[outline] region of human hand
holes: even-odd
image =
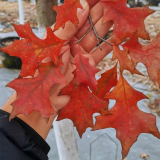
[[[109,30],[112,25],[113,25],[112,21],[110,21],[102,25],[103,8],[99,1],[97,0],[87,0],[88,4],[83,0],[81,2],[83,9],[78,9],[78,13],[77,13],[79,21],[79,24],[77,28],[70,22],[67,22],[64,29],[60,28],[59,30],[55,32],[56,36],[57,36],[62,39],[67,40],[73,39],[77,41],[90,29],[91,25],[88,18],[88,14],[90,14],[92,21],[97,32],[99,36],[103,38]],[[89,64],[93,66],[97,66],[100,61],[110,52],[111,52],[112,48],[111,46],[104,42],[101,45],[102,51],[101,51],[98,46],[94,51],[92,51],[97,45],[97,39],[93,30],[91,30],[87,35],[80,43],[81,50],[84,57],[89,58]],[[61,67],[61,73],[65,76],[68,83],[73,79],[73,75],[72,72],[74,71],[75,67],[71,61],[78,51],[78,44],[73,46],[68,51],[67,49],[74,44],[75,44],[75,41],[71,41],[70,43],[66,43],[62,49],[61,53],[62,53],[66,50],[67,50],[63,56],[62,59],[64,64],[65,65]],[[58,96],[60,92],[60,90],[66,85],[60,84],[56,84],[51,88],[50,93],[50,99],[51,103],[54,108],[55,112],[62,108],[69,102],[70,98],[70,97],[66,95]],[[50,28],[54,29],[54,25]]]
[[[89,12],[93,22],[93,23],[97,32],[100,37],[104,37],[104,36],[108,31],[112,25],[111,21],[104,24],[102,24],[103,8],[100,3],[99,0],[87,0],[88,4],[83,0],[81,0],[81,3],[84,9],[83,10],[79,9],[77,14],[79,19],[79,24],[77,28],[70,22],[67,22],[64,29],[60,28],[59,30],[55,32],[55,35],[62,39],[67,40],[73,39],[77,40],[79,39],[88,31],[91,26],[88,19]],[[47,136],[49,132],[54,119],[57,115],[57,111],[62,108],[69,102],[70,98],[70,97],[66,95],[60,96],[59,95],[60,92],[63,87],[66,87],[62,84],[56,84],[51,88],[50,93],[50,99],[51,103],[54,108],[55,113],[52,115],[47,123],[39,113],[35,111],[30,114],[31,115],[26,116],[22,114],[18,115],[17,117],[18,117],[32,127],[42,138],[46,139]],[[102,51],[98,48],[96,48],[93,52],[92,50],[96,47],[97,43],[97,39],[93,31],[93,29],[81,42],[80,44],[83,56],[89,58],[89,62],[92,66],[96,66],[112,49],[112,47],[106,43],[102,43],[101,45]],[[72,72],[75,68],[75,67],[71,62],[73,58],[77,52],[78,45],[76,45],[70,49],[66,51],[62,58],[62,60],[64,64],[65,65],[61,67],[61,72],[65,77],[68,83],[72,80],[73,76]],[[9,99],[2,108],[2,110],[11,113],[11,112],[13,108],[11,104],[12,102],[16,100],[16,91]],[[72,40],[71,43],[66,43],[63,47],[61,53],[62,53],[72,45],[72,43],[76,43]],[[51,60],[47,58],[42,62],[46,62]],[[50,28],[54,29],[54,25]]]

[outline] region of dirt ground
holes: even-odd
[[[145,21],[146,29],[149,33],[151,38],[151,41],[160,31],[160,10],[158,11],[157,11],[151,15],[147,17]]]
[[[0,32],[9,32],[13,30],[14,29],[10,26],[8,25],[13,23],[15,24],[19,24],[19,17],[18,6],[18,2],[12,2],[4,1],[0,0],[0,22],[1,24],[10,23],[2,30],[0,30]],[[160,10],[158,11],[157,11],[153,14],[146,18],[145,22],[146,28],[150,35],[151,39],[153,39],[160,31]],[[23,1],[23,5],[24,11],[25,22],[29,21],[32,27],[38,26],[37,25],[37,17],[35,5],[31,5],[31,3],[26,1]]]
[[[0,22],[1,24],[7,26],[2,30],[0,30],[1,33],[9,32],[13,31],[13,28],[9,25],[13,23],[15,24],[19,24],[19,17],[18,2],[14,2],[2,1],[0,0]],[[37,18],[36,9],[34,5],[30,5],[32,4],[29,2],[23,1],[23,5],[24,13],[25,22],[29,21],[32,27],[38,26],[37,25]]]

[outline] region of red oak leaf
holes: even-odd
[[[113,115],[103,116],[97,116],[96,119],[96,123],[92,130],[95,130],[107,128],[115,128],[117,132],[117,137],[120,141],[122,145],[122,157],[124,158],[126,157],[128,153],[130,148],[137,139],[140,134],[143,133],[148,133],[152,134],[158,138],[160,138],[160,134],[156,126],[156,117],[150,113],[146,113],[140,110],[137,105],[137,102],[145,98],[147,98],[144,94],[133,89],[121,75],[119,81],[117,85],[111,92],[107,93],[105,98],[111,99],[115,99],[116,100],[116,104],[115,105],[110,111]]]
[[[89,63],[89,59],[84,57],[79,51],[74,58],[73,61],[74,65],[75,63],[76,68],[75,72],[76,78],[77,83],[82,83],[87,85],[93,90],[97,89],[96,88],[97,82],[95,78],[95,74],[99,71],[96,67],[91,66]]]
[[[61,63],[57,66],[56,66],[51,62],[42,64],[38,67],[39,74],[37,77],[33,78],[16,79],[9,83],[7,86],[12,88],[16,90],[17,94],[18,95],[16,101],[12,102],[13,108],[13,110],[11,114],[10,119],[14,118],[17,115],[22,113],[26,115],[28,115],[33,111],[37,111],[45,118],[49,118],[54,112],[53,108],[51,105],[49,98],[49,91],[52,86],[57,83],[60,83],[67,84],[67,83],[64,76],[60,73],[60,69]]]
[[[104,12],[103,21],[104,23],[111,20],[114,22],[113,37],[113,42],[117,44],[118,44],[122,43],[125,39],[132,36],[135,31],[138,31],[138,36],[144,39],[150,39],[149,36],[149,35],[145,29],[144,20],[147,16],[155,12],[148,7],[148,6],[136,8],[131,8],[127,7],[127,0],[100,0],[104,8]]]
[[[59,6],[53,6],[53,11],[54,9],[57,13],[57,15],[56,20],[57,20],[54,26],[54,31],[59,29],[61,27],[65,28],[64,27],[66,22],[69,21],[71,21],[77,28],[77,26],[79,22],[77,15],[77,9],[79,8],[83,9],[80,3],[80,0],[65,0],[65,3],[63,5]]]
[[[71,99],[69,103],[63,108],[59,111],[59,114],[57,119],[58,121],[67,118],[73,121],[74,125],[77,129],[80,137],[82,137],[82,135],[88,127],[93,127],[93,119],[92,117],[94,113],[100,113],[104,115],[110,114],[108,111],[108,102],[105,101],[100,99],[96,96],[90,92],[87,86],[83,84],[81,84],[77,87],[75,87],[74,82],[73,80],[70,85],[63,89],[62,88],[61,94],[68,95],[72,96],[71,97]]]
[[[98,88],[94,91],[92,92],[100,98],[104,99],[105,101],[106,99],[103,97],[107,94],[105,93],[108,93],[112,87],[116,86],[117,82],[117,63],[113,68],[109,70],[102,74],[100,79],[96,82],[98,82],[97,87]],[[108,99],[106,100],[109,102]]]
[[[125,48],[128,48],[129,50],[129,55],[134,63],[134,66],[141,62],[142,63],[147,67],[148,75],[149,73],[149,78],[156,84],[158,81],[158,77],[160,69],[160,32],[157,36],[150,44],[144,46],[142,45],[138,42],[138,37],[136,32],[131,39],[126,43],[122,46]]]
[[[142,75],[135,67],[131,59],[129,58],[128,53],[128,49],[120,50],[118,46],[114,46],[113,49],[113,55],[112,60],[118,59],[120,66],[120,70],[122,74],[125,69],[129,71],[130,71],[131,74],[137,74]]]
[[[50,28],[47,28],[47,35],[46,39],[42,40],[35,36],[35,34],[33,33],[29,23],[24,24],[26,25],[13,25],[15,29],[20,37],[25,38],[20,40],[15,40],[15,41],[12,45],[5,47],[1,48],[2,51],[9,54],[11,56],[16,56],[22,59],[22,69],[20,75],[21,77],[25,77],[29,75],[32,76],[35,74],[35,70],[37,69],[38,65],[43,59],[50,56],[55,65],[59,64],[58,63],[58,57],[63,46],[65,41],[60,39],[54,35],[54,34]]]

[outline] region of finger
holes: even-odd
[[[67,43],[67,45],[63,46],[61,51],[60,54],[64,53],[62,57],[63,66],[61,66],[60,70],[63,75],[65,75],[68,69],[68,67],[70,60],[70,47]],[[53,60],[49,57],[47,57],[41,61],[43,62],[41,63],[47,63]]]
[[[74,24],[71,22],[70,21],[66,22],[64,29],[62,27],[58,30],[54,32],[56,36],[62,39],[67,40],[71,39],[75,34],[78,30],[78,29],[82,27],[86,20],[87,20],[89,12],[89,7],[88,3],[84,0],[81,0],[81,4],[83,8],[83,10],[79,8],[78,7],[77,14],[79,21],[78,27],[76,28]],[[54,25],[50,28],[54,29]]]
[[[51,97],[56,96],[58,96],[59,92],[60,94],[61,89],[65,87],[67,85],[65,84],[56,84],[52,86],[50,90],[50,95]],[[74,65],[70,63],[69,62],[68,70],[65,75],[64,75],[66,80],[68,83],[69,84],[73,78],[74,77],[73,72],[75,69],[76,68],[75,65]]]
[[[97,46],[98,42],[97,43],[97,38],[93,30],[91,30],[87,35],[81,42],[82,43],[80,43],[83,48],[84,49],[88,52],[90,52]],[[98,36],[103,38],[107,33],[111,27],[112,27],[113,23],[112,21],[109,21],[104,24],[102,24],[102,17],[94,26],[96,31],[98,35]]]
[[[100,1],[98,0],[87,0],[88,4],[92,7],[93,6]]]
[[[69,45],[70,43],[70,46],[73,46],[70,48],[71,54],[74,58],[76,54],[80,51],[82,55],[83,54],[88,54],[90,53],[83,49],[83,47],[79,44],[75,44],[75,42],[74,41],[70,41]],[[75,37],[72,38],[76,41],[77,41],[79,40]]]
[[[101,45],[102,50],[101,51],[99,47],[97,47],[91,54],[92,57],[91,58],[94,62],[95,66],[97,66],[103,59],[105,57],[113,50],[113,47],[105,42],[104,41]],[[107,40],[110,44],[112,42],[111,38]]]
[[[99,3],[98,2],[95,6],[90,9],[90,15],[92,19],[93,24],[96,24],[103,15],[103,8],[101,4]],[[91,25],[89,21],[89,19],[87,19],[87,20],[83,26],[84,27],[80,28],[76,34],[76,37],[79,39],[90,29]]]
[[[58,110],[62,109],[62,108],[68,104],[70,100],[70,96],[64,95],[60,96],[57,96],[53,103],[52,104],[53,107],[55,111]]]
[[[98,35],[103,38],[109,30],[113,24],[113,22],[111,21],[107,22],[103,24],[102,22],[103,12],[103,8],[100,2],[98,3],[93,7],[92,8],[90,11],[90,13],[92,20],[93,23]],[[97,43],[97,39],[93,30],[91,30],[89,34],[82,40],[81,44],[84,49],[88,52],[89,52],[96,46],[98,42]],[[91,26],[90,22],[89,21],[88,19],[85,24],[76,34],[77,39],[79,39],[84,36],[87,31],[88,31]]]
[[[71,46],[67,45],[63,47],[61,51],[61,53],[64,53],[62,57],[63,66],[61,66],[60,70],[63,75],[65,75],[68,70],[69,66],[70,58],[70,48],[69,47]]]
[[[71,50],[71,54],[74,56],[81,50],[81,54],[83,54],[83,56],[89,59],[89,64],[92,66],[97,66],[97,65],[94,60],[92,56],[93,55],[85,51],[82,47],[77,44],[78,45],[73,46],[73,48]],[[80,50],[79,48],[80,46],[81,48]]]
[[[79,48],[80,47],[81,47],[81,53],[82,53],[84,57],[89,58],[89,61],[90,65],[95,66],[96,66],[102,61],[104,57],[110,53],[113,49],[113,47],[108,44],[109,43],[104,42],[100,44],[102,45],[101,46],[102,50],[101,51],[99,47],[98,47],[92,52],[90,53],[86,52],[82,47],[78,45],[79,44],[73,46],[71,49],[71,53],[74,57],[76,54],[77,52],[78,54]],[[110,43],[111,43],[111,37],[110,39],[106,40]]]
[[[58,96],[62,88],[66,87],[65,86],[64,84],[57,84],[53,86],[52,87],[50,91],[50,99],[51,103],[54,108],[60,109],[66,105],[69,101],[70,100],[70,96],[65,96],[67,95],[62,96]],[[71,64],[69,66],[68,73],[66,73],[65,77],[68,83],[71,83],[69,82],[73,79],[74,75],[71,73],[75,70],[75,66]]]
[[[93,30],[89,32],[86,37],[82,40],[80,44],[81,44],[82,48],[87,52],[89,53],[96,47],[97,43],[97,39]],[[102,24],[102,18],[95,24],[94,28],[95,26],[95,30],[96,30],[98,35],[103,38],[109,30],[112,27],[113,23],[112,21],[107,22],[104,24]],[[75,54],[75,53],[79,50],[75,49],[75,47],[73,47],[71,48],[71,52],[74,56]],[[75,44],[74,43],[72,40],[71,45]],[[76,36],[75,40],[77,41],[78,39]]]

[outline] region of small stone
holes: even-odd
[[[141,153],[140,156],[142,159],[147,160],[149,159],[149,155],[148,155],[145,153]]]
[[[7,83],[7,82],[3,82],[5,86]]]
[[[13,92],[13,89],[11,88],[8,90],[11,92]]]

